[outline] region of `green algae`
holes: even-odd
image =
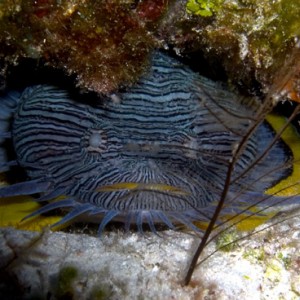
[[[233,250],[237,248],[238,247],[238,243],[235,241],[237,240],[239,236],[237,230],[229,230],[231,231],[226,231],[224,232],[217,238],[216,243],[217,248],[221,251],[228,252]]]
[[[248,260],[253,263],[260,262],[264,262],[264,261],[266,257],[265,251],[263,247],[255,249],[247,249],[243,254],[243,258]]]
[[[73,287],[74,282],[78,277],[78,271],[76,267],[74,266],[64,266],[60,271],[58,275],[58,281],[56,291],[56,295],[58,299],[73,299],[74,293],[74,285]]]
[[[193,14],[204,17],[209,17],[211,16],[221,8],[221,4],[223,3],[223,0],[189,0],[186,5],[186,9],[188,13]]]
[[[285,255],[284,253],[280,252],[277,255],[277,257],[283,264],[286,270],[287,270],[291,267],[292,261],[291,255]]]
[[[92,300],[103,300],[107,299],[112,298],[113,293],[112,291],[112,287],[107,284],[106,285],[102,283],[94,287],[90,293],[89,298],[87,299]]]

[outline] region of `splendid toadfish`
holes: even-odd
[[[243,211],[244,207],[253,205],[270,206],[283,201],[282,197],[266,195],[265,191],[293,172],[293,154],[283,141],[274,139],[275,134],[269,125],[262,121],[256,128],[259,105],[253,100],[245,99],[231,91],[223,85],[200,76],[178,61],[164,54],[155,52],[150,69],[135,85],[119,91],[111,96],[101,96],[93,103],[85,101],[85,94],[75,98],[73,93],[55,86],[41,85],[28,87],[21,93],[9,92],[0,99],[1,111],[0,129],[1,147],[1,170],[6,173],[12,168],[20,168],[26,171],[27,180],[0,188],[0,197],[12,197],[22,195],[37,195],[36,202],[47,203],[26,217],[33,217],[59,208],[67,210],[65,215],[55,226],[80,219],[99,223],[101,233],[109,221],[122,221],[127,229],[133,224],[142,232],[146,226],[156,233],[156,224],[164,224],[171,229],[180,223],[196,231],[195,221],[209,222],[223,190],[229,164],[243,138],[247,136],[241,155],[236,160],[222,214],[234,214]],[[5,146],[10,139],[16,156],[11,160],[12,153]],[[295,196],[285,200],[296,204],[299,197]],[[255,129],[247,137],[250,127]]]

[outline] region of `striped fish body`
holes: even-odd
[[[42,193],[41,200],[51,200],[60,195],[65,195],[68,199],[51,203],[40,209],[35,215],[59,207],[69,207],[70,211],[60,223],[66,222],[82,214],[101,223],[100,230],[112,219],[118,219],[127,223],[127,227],[134,222],[141,229],[143,223],[148,223],[154,232],[154,223],[164,223],[171,227],[173,221],[193,227],[192,222],[196,220],[209,220],[213,211],[215,202],[219,200],[226,178],[227,168],[235,150],[252,123],[257,106],[253,103],[246,105],[234,94],[227,90],[221,85],[199,76],[177,61],[160,53],[155,53],[150,71],[133,86],[110,97],[103,96],[92,104],[86,104],[84,96],[80,99],[75,98],[67,91],[51,86],[44,85],[27,88],[23,93],[19,101],[12,125],[12,135],[18,163],[26,170],[31,180],[26,187],[30,191],[30,185],[36,184]],[[253,135],[249,137],[244,150],[235,166],[233,180],[229,194],[231,198],[238,194],[241,200],[231,203],[230,210],[239,210],[235,202],[242,203],[243,195],[254,191],[260,193],[287,174],[291,167],[282,167],[276,173],[272,172],[275,164],[285,166],[288,154],[282,142],[276,142],[266,156],[256,164],[255,168],[250,167],[267,148],[268,143],[273,140],[275,134],[263,123]],[[7,196],[9,192],[2,188],[2,195]],[[266,174],[257,181],[258,174]]]

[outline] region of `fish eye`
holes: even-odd
[[[102,140],[101,136],[99,132],[93,132],[90,137],[89,140],[89,146],[94,148],[98,148],[101,144],[102,142]]]
[[[105,131],[98,129],[93,129],[91,130],[90,130],[86,133],[85,138],[86,142],[85,142],[87,146],[87,150],[90,152],[96,152],[101,153],[106,150],[107,146],[107,136],[105,132]]]

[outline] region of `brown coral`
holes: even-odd
[[[30,58],[43,59],[48,65],[63,69],[68,74],[76,74],[79,86],[102,93],[110,92],[121,84],[129,84],[138,78],[146,64],[146,59],[154,43],[148,24],[158,20],[164,11],[166,5],[166,1],[144,1],[137,4],[133,1],[112,0],[108,1],[93,1],[89,0],[81,1],[74,0],[70,1],[38,0],[34,1],[26,0],[13,1],[7,0],[0,4],[0,45],[1,49],[0,58],[6,63],[2,69],[3,71],[6,65],[17,62],[22,58]]]
[[[262,88],[262,92],[267,92],[272,84],[275,74],[280,70],[300,36],[299,23],[300,6],[292,0],[272,1],[267,0],[213,1],[203,0],[199,1],[178,1],[163,21],[158,31],[164,41],[183,55],[192,54],[194,65],[199,60],[205,60],[208,68],[216,68],[218,72],[223,71],[234,84],[250,90],[258,83]],[[211,10],[209,15],[203,16],[202,11],[205,3],[210,4]],[[192,5],[193,11],[189,10]]]
[[[179,54],[192,57],[194,65],[198,65],[201,71],[206,67],[205,75],[223,74],[220,76],[211,76],[220,79],[226,77],[235,85],[251,91],[255,85],[261,87],[262,92],[267,93],[274,80],[274,76],[284,63],[300,35],[299,20],[300,7],[292,0],[273,1],[265,0],[242,0],[238,1],[206,0],[112,0],[108,1],[76,0],[5,0],[0,2],[0,81],[5,81],[6,70],[7,66],[15,65],[24,58],[32,58],[76,76],[79,86],[97,92],[107,93],[123,85],[131,84],[143,73],[148,60],[148,55],[153,48],[172,48]],[[293,99],[299,91],[298,87],[289,94]]]

